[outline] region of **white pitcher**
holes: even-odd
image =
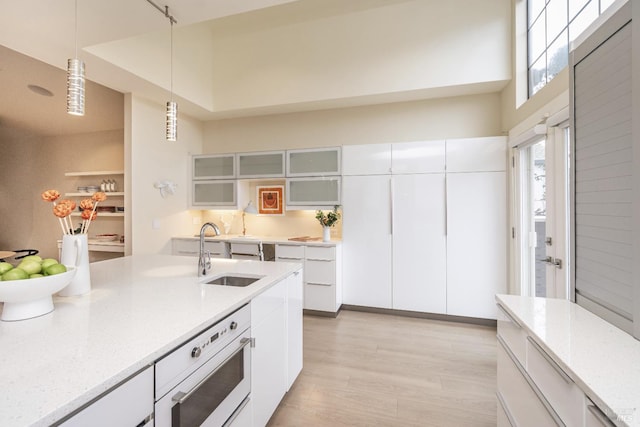
[[[88,249],[88,242],[86,234],[78,234],[76,235],[63,235],[60,264],[69,265],[75,265],[77,269],[77,273],[70,283],[57,294],[60,296],[74,296],[83,295],[91,291],[90,271]]]

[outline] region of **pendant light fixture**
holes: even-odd
[[[164,5],[164,9],[156,4],[151,0],[145,0],[163,14],[169,21],[171,26],[170,43],[170,100],[166,104],[166,127],[165,132],[167,141],[177,141],[177,120],[178,108],[177,104],[173,99],[173,24],[177,23],[176,19],[169,13],[169,7]]]
[[[77,0],[75,0],[75,25],[75,57],[71,59],[68,59],[67,76],[67,113],[72,115],[83,116],[84,114],[85,88],[85,71],[84,62],[78,58],[77,51]]]
[[[171,28],[170,43],[170,95],[171,93],[170,101],[166,105],[166,139],[169,141],[177,141],[177,112],[178,108],[177,104],[173,99],[173,27],[174,21],[170,19]],[[168,13],[168,6],[167,8],[167,15]]]

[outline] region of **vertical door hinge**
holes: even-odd
[[[515,227],[512,227],[511,232],[511,237],[514,238],[515,238]]]
[[[515,158],[516,157],[512,156],[512,168],[515,168]]]

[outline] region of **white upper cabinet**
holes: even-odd
[[[344,176],[357,175],[383,175],[391,173],[391,144],[383,144],[346,145],[342,147],[342,172]]]
[[[392,144],[391,151],[392,174],[434,173],[445,172],[445,140],[436,140],[434,141],[423,141],[399,143]]]
[[[192,157],[192,179],[204,179],[208,180],[213,179],[226,179],[235,178],[236,174],[236,169],[235,154],[226,154],[222,155],[197,155]]]
[[[446,164],[447,172],[459,172],[506,171],[507,145],[505,137],[485,137],[483,138],[455,139],[446,141]]]
[[[275,151],[271,152],[261,152],[237,153],[238,178],[261,178],[284,177],[285,155],[285,151]]]
[[[340,147],[297,150],[287,150],[287,177],[316,176],[329,176],[341,174],[341,151]]]

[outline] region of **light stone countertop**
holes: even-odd
[[[289,240],[292,236],[287,237],[283,236],[271,236],[249,235],[245,236],[239,235],[222,235],[218,236],[213,236],[205,237],[205,241],[221,241],[238,243],[256,241],[261,241],[262,243],[275,244],[303,245],[316,246],[336,246],[341,244],[341,240],[337,239],[333,239],[328,242],[323,242],[321,236],[309,236],[311,237],[315,237],[319,240],[301,241],[297,241]],[[195,236],[174,236],[173,239],[178,239],[199,240],[199,237]]]
[[[282,279],[300,268],[298,264],[221,259],[214,259],[210,277],[228,273],[266,276],[246,288],[213,286],[201,284],[205,278],[197,278],[195,259],[168,255],[142,255],[115,259],[91,264],[92,291],[84,297],[54,297],[54,311],[41,317],[15,322],[0,322],[0,425],[4,427],[17,426],[48,425],[83,405],[156,360],[202,330],[224,317]]]
[[[592,401],[598,405],[616,425],[629,426],[640,426],[640,342],[628,334],[574,303],[566,300],[505,295],[497,295],[496,299],[527,331],[565,371]]]

